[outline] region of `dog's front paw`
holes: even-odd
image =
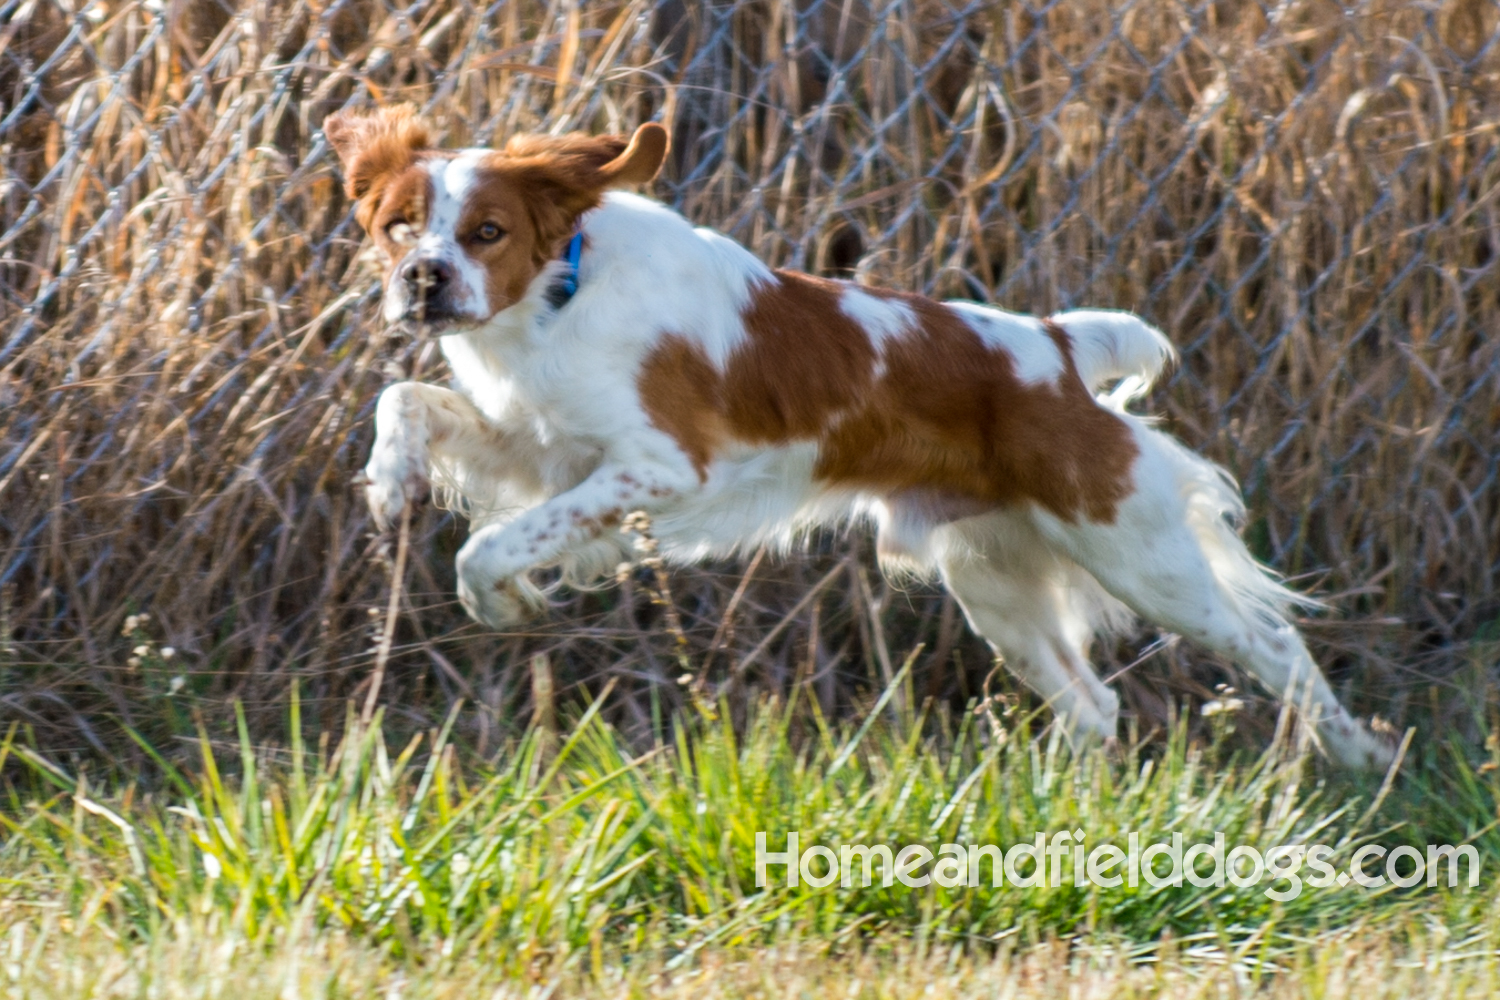
[[[477,621],[497,630],[503,630],[534,617],[545,604],[539,591],[532,585],[523,572],[514,573],[503,571],[489,561],[484,539],[470,539],[460,551],[457,558],[458,596],[467,613]]]
[[[528,588],[517,578],[476,578],[460,573],[458,584],[459,599],[468,614],[475,620],[496,630],[505,630],[532,618],[537,610],[535,603],[529,599]]]
[[[421,500],[427,493],[429,486],[426,465],[412,456],[409,451],[378,443],[365,469],[365,498],[372,516],[380,529],[385,530],[397,522],[407,505]]]

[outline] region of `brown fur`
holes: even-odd
[[[670,334],[665,336],[645,361],[638,377],[638,388],[646,414],[655,426],[673,437],[692,463],[701,480],[705,479],[707,467],[720,447],[730,436],[725,412],[722,379],[698,346],[682,337]]]
[[[429,127],[409,104],[379,109],[368,116],[344,112],[331,116],[323,122],[325,136],[340,158],[344,170],[346,194],[361,201],[361,224],[368,228],[364,208],[379,201],[381,183],[400,175],[415,163],[419,152],[431,148],[431,133]]]
[[[839,309],[838,301],[843,289],[837,282],[779,271],[779,284],[756,291],[743,318],[749,340],[734,353],[724,376],[726,418],[735,436],[758,445],[810,438],[826,433],[836,414],[852,410],[867,398],[876,356],[865,329]]]
[[[758,288],[744,316],[747,339],[720,374],[695,346],[671,336],[647,358],[638,383],[648,415],[659,428],[675,437],[702,476],[715,451],[731,440],[760,445],[812,439],[819,446],[815,476],[830,485],[857,488],[886,496],[929,495],[966,512],[1033,502],[1067,520],[1114,521],[1117,505],[1132,492],[1131,469],[1138,451],[1126,423],[1096,402],[1073,367],[1067,335],[1051,323],[1047,329],[1067,363],[1056,384],[1028,385],[1017,378],[1009,354],[989,347],[954,311],[923,297],[862,289],[868,293],[901,300],[916,313],[920,328],[884,342],[884,374],[874,377],[876,353],[867,332],[838,307],[842,284],[780,271],[776,283]]]

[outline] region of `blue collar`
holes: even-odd
[[[577,292],[579,265],[583,243],[583,235],[581,230],[574,234],[567,246],[563,259],[567,268],[549,290],[547,298],[550,305],[555,309],[559,309],[568,303]]]

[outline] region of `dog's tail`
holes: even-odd
[[[1091,391],[1097,391],[1110,381],[1118,379],[1122,382],[1108,397],[1108,401],[1121,405],[1146,392],[1168,363],[1176,361],[1176,351],[1163,333],[1131,313],[1123,311],[1080,309],[1055,314],[1049,319],[1066,333],[1071,341],[1073,361],[1080,377]]]

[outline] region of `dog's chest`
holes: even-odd
[[[455,387],[471,399],[484,416],[497,425],[525,423],[546,447],[594,449],[616,434],[621,414],[640,409],[633,394],[622,390],[615,375],[594,351],[572,352],[537,350],[489,350],[464,337],[444,337],[443,350],[453,375]]]

